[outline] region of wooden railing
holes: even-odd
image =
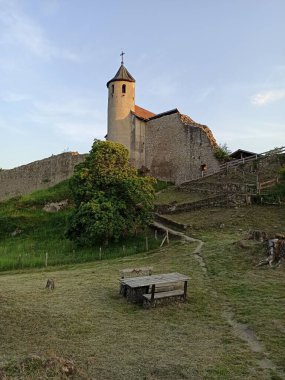
[[[227,169],[231,167],[235,167],[241,164],[242,164],[260,159],[268,158],[270,156],[277,155],[281,154],[285,152],[285,147],[279,147],[281,148],[276,148],[272,150],[258,154],[248,157],[240,159],[236,159],[225,163],[221,165],[220,166],[220,170],[222,170]]]
[[[285,153],[285,146],[278,148],[248,157],[240,159],[235,159],[233,160],[220,165],[218,169],[209,173],[201,172],[201,176],[199,176],[190,180],[185,179],[185,181],[181,184],[185,184],[187,183],[196,181],[201,179],[202,178],[212,177],[214,175],[224,170],[225,170],[236,167],[242,164],[257,160],[268,158],[268,157]],[[256,181],[256,182],[258,186],[258,177]]]
[[[262,191],[262,190],[270,188],[276,185],[277,183],[278,185],[278,178],[277,178],[263,182],[258,183],[257,191],[259,195]]]

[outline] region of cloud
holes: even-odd
[[[204,88],[206,89],[201,90],[200,95],[199,95],[197,100],[200,102],[201,102],[205,101],[208,97],[210,95],[215,91],[215,88],[213,86],[209,86],[209,87]]]
[[[278,101],[285,97],[285,90],[268,90],[270,91],[265,91],[258,93],[254,95],[250,98],[251,104],[255,105],[256,106],[264,106],[271,103]]]
[[[94,98],[76,98],[68,101],[54,103],[52,102],[34,102],[33,105],[34,109],[30,115],[30,120],[37,125],[48,125],[57,135],[64,136],[73,140],[74,141],[87,141],[92,140],[95,138],[103,138],[106,133],[106,116],[105,111],[101,111],[94,106],[99,102]]]
[[[106,134],[106,130],[103,126],[95,128],[95,123],[89,122],[80,123],[80,122],[76,123],[66,121],[68,122],[62,122],[55,125],[58,133],[67,137],[76,142],[81,142],[90,141],[92,142],[95,137],[103,139]]]
[[[8,92],[6,93],[0,93],[0,101],[2,101],[8,103],[12,103],[19,102],[23,101],[28,100],[31,98],[29,95],[20,93]]]
[[[25,48],[35,55],[43,59],[47,59],[59,58],[78,62],[79,58],[76,54],[64,49],[60,49],[54,45],[52,43],[46,36],[43,28],[33,20],[23,13],[16,2],[11,0],[12,1],[7,2],[0,0],[0,18],[1,34],[0,43],[11,45],[18,45]]]

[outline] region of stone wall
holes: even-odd
[[[164,180],[172,181],[178,184],[201,177],[201,169],[204,164],[207,169],[206,173],[209,174],[219,169],[219,164],[213,153],[213,143],[204,129],[196,125],[188,125],[182,122],[181,118],[181,114],[177,112],[148,120],[145,132],[145,165],[150,170],[150,174],[157,178]]]
[[[86,155],[82,155],[75,152],[69,152],[57,155],[9,170],[0,171],[0,201],[13,197],[30,193],[36,190],[48,188],[70,177],[73,173],[74,167],[85,159]]]

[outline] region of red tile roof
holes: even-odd
[[[136,105],[135,104],[135,109],[134,114],[138,117],[144,119],[149,119],[151,117],[155,116],[155,114],[147,110]]]

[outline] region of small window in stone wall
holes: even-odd
[[[122,86],[122,93],[125,94],[126,92],[126,86],[124,83]]]
[[[202,164],[200,168],[202,176],[203,178],[205,171],[206,173],[207,167],[207,165],[206,164]]]
[[[114,85],[112,85],[112,96],[114,93]]]

